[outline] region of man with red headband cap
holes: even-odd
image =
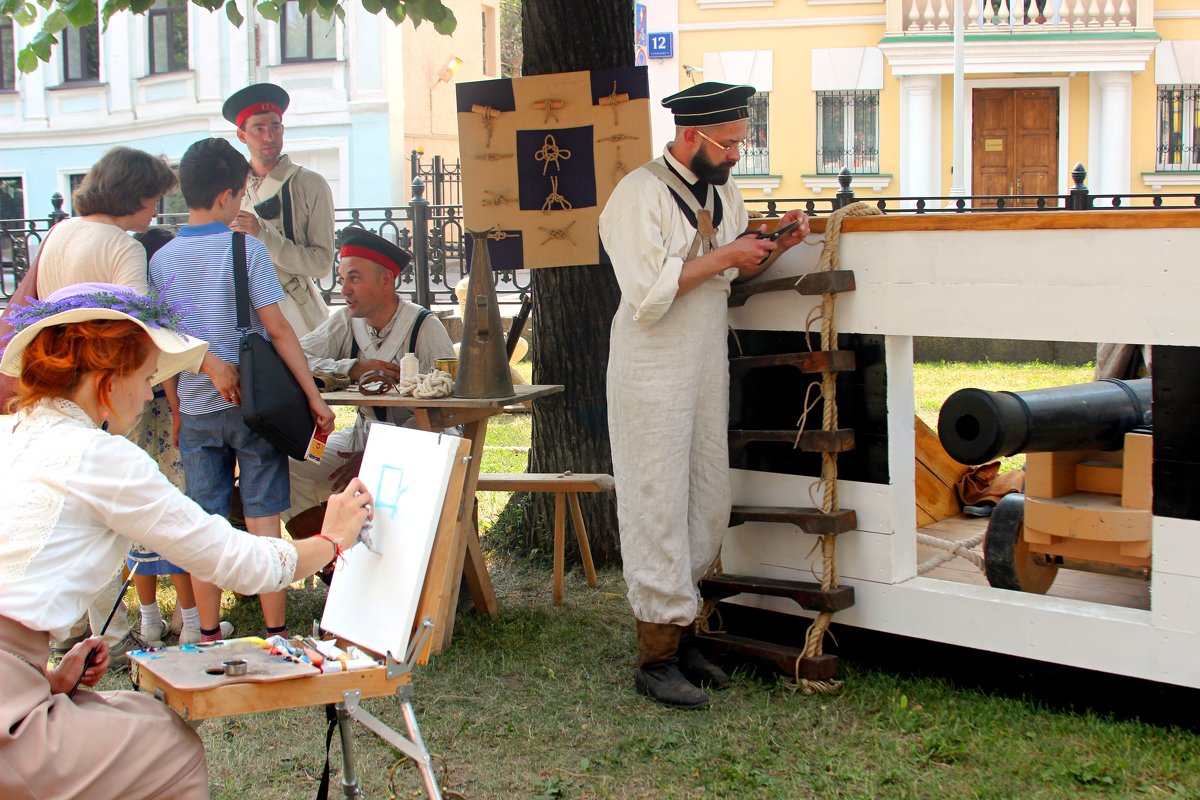
[[[451,339],[439,319],[428,311],[396,294],[396,283],[410,260],[410,254],[383,238],[356,227],[342,230],[338,269],[346,304],[300,341],[312,371],[343,375],[354,381],[375,370],[392,380],[400,379],[399,360],[410,351],[418,357],[419,373],[429,373],[437,359],[455,357]],[[401,408],[358,408],[354,428],[333,433],[327,443],[322,463],[291,461],[292,508],[283,517],[288,518],[319,504],[330,495],[329,486],[343,486],[358,473],[369,425],[378,422],[402,426],[411,419],[411,412]]]
[[[283,116],[291,100],[285,90],[275,84],[261,83],[248,86],[233,94],[224,104],[222,111],[224,118],[237,126],[237,137],[249,150],[251,170],[240,212],[230,227],[259,239],[267,247],[285,294],[281,309],[298,336],[302,337],[326,320],[329,312],[313,280],[328,276],[332,266],[335,228],[332,193],[326,180],[319,174],[292,163],[283,150]]]

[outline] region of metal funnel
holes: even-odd
[[[495,291],[488,247],[488,231],[469,231],[473,241],[473,250],[464,315],[462,341],[460,347],[458,372],[453,395],[460,398],[507,398],[515,395],[509,367],[497,298]]]

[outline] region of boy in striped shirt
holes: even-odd
[[[188,302],[194,308],[191,326],[209,342],[209,354],[225,363],[207,374],[181,373],[174,386],[167,386],[185,475],[187,495],[210,514],[229,514],[236,462],[240,472],[239,485],[248,532],[280,539],[280,513],[291,505],[287,457],[245,425],[241,415],[237,366],[241,335],[236,324],[236,297],[234,289],[231,222],[238,213],[249,169],[248,162],[224,139],[209,138],[192,144],[181,159],[179,170],[181,190],[189,208],[188,223],[150,261],[150,281],[168,300]],[[335,415],[320,397],[295,333],[279,309],[284,294],[267,250],[256,238],[245,238],[252,331],[269,338],[305,392],[315,422],[325,433],[332,430]],[[219,640],[226,634],[219,619],[221,588],[193,579],[203,641]],[[268,635],[286,634],[284,591],[259,596]]]

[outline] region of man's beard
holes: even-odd
[[[691,168],[694,174],[702,181],[715,185],[724,185],[729,179],[734,164],[726,164],[718,165],[710,159],[704,149],[699,149],[692,160]]]

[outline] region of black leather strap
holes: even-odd
[[[235,231],[232,236],[233,274],[236,299],[237,326],[238,330],[247,331],[250,327],[250,313],[248,279],[245,234]]]
[[[328,794],[331,770],[330,761],[331,742],[338,723],[335,704],[328,704],[324,707],[328,725],[326,737],[326,758],[317,794],[315,800],[328,800]]]

